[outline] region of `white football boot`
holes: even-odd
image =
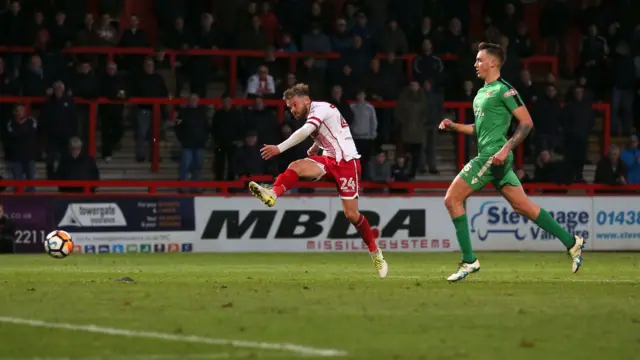
[[[471,274],[476,272],[480,270],[480,264],[477,258],[473,263],[467,263],[461,262],[456,272],[449,276],[447,279],[450,282],[455,282],[460,281],[464,279]]]
[[[383,256],[382,251],[378,248],[376,251],[370,252],[371,257],[380,277],[380,278],[384,278],[387,276],[388,270],[388,265],[386,261]]]
[[[582,250],[584,249],[585,243],[584,239],[582,237],[575,235],[575,243],[572,248],[567,251],[569,255],[572,260],[572,272],[575,273],[579,270],[582,264]]]
[[[274,190],[264,187],[260,185],[255,182],[251,181],[249,184],[249,189],[252,194],[257,198],[263,202],[267,207],[272,207],[275,205],[277,197]]]

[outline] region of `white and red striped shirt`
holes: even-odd
[[[338,162],[342,160],[348,161],[360,158],[360,155],[357,150],[348,124],[335,106],[326,102],[314,102],[311,103],[308,117],[306,123],[315,126],[315,131],[310,135],[318,146],[324,150],[323,155],[334,158]]]

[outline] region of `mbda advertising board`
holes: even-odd
[[[229,199],[210,197],[199,197],[195,203],[197,218],[196,230],[201,239],[194,244],[194,251],[268,251],[302,252],[331,251],[366,251],[366,247],[355,228],[344,216],[340,199],[329,197],[300,198],[296,197],[285,197],[279,200],[275,208],[267,208],[253,198],[240,197]],[[430,219],[434,215],[434,225],[442,222],[441,213],[447,214],[440,200],[440,210],[427,213],[427,209],[432,209],[436,204],[433,199],[417,198],[367,198],[360,201],[360,211],[368,218],[380,247],[387,251],[450,251],[458,249],[454,238],[444,236],[446,232],[428,231]]]

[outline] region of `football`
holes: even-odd
[[[71,254],[73,250],[73,243],[71,235],[68,232],[60,230],[54,230],[47,235],[44,243],[45,247],[45,251],[52,257],[60,259],[65,257]]]

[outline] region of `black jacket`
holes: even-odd
[[[244,114],[239,110],[235,108],[229,109],[221,109],[216,112],[213,118],[211,130],[214,141],[214,145],[217,147],[229,147],[236,141],[242,140],[246,132],[246,128]]]
[[[206,115],[205,108],[201,107],[195,108],[184,108],[179,110],[179,117],[176,121],[175,128],[176,135],[183,148],[194,149],[204,149],[209,136],[210,132],[209,127],[209,122]]]
[[[596,170],[594,182],[596,184],[617,185],[621,185],[618,178],[623,177],[626,179],[627,175],[627,168],[624,162],[619,158],[617,162],[614,169],[614,165],[608,157],[604,157],[598,162],[596,166]]]
[[[136,77],[133,96],[146,98],[163,97],[168,97],[168,92],[167,87],[162,76],[157,73],[148,74],[144,73]],[[145,110],[151,110],[153,105],[139,105],[139,108]]]
[[[62,158],[57,168],[55,178],[58,180],[100,180],[99,171],[95,159],[88,155],[84,154],[80,154],[77,158],[68,155]],[[60,187],[60,192],[82,192],[84,188],[72,187]]]
[[[78,135],[78,120],[76,106],[75,102],[72,98],[65,95],[60,98],[52,96],[45,102],[41,117],[41,125],[42,129],[47,136],[52,137],[58,136],[68,138]]]
[[[7,123],[8,145],[9,154],[6,154],[9,161],[27,163],[25,162],[35,161],[36,156],[38,129],[38,122],[33,118],[27,116],[21,124],[15,119],[13,119]]]

